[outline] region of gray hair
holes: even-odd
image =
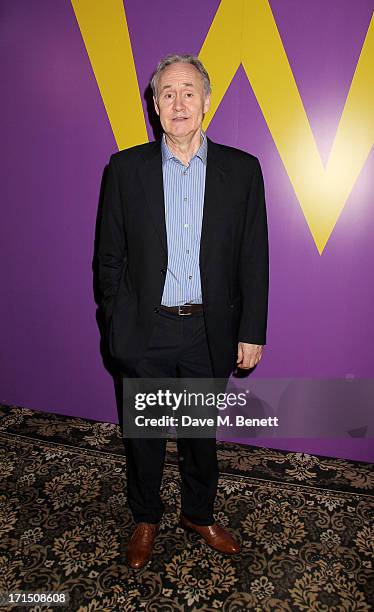
[[[211,92],[210,78],[207,71],[200,60],[196,56],[188,54],[169,54],[160,60],[150,82],[153,94],[157,101],[157,88],[160,75],[166,67],[174,63],[181,62],[193,65],[200,73],[203,79],[204,91],[206,98]]]

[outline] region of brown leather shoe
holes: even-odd
[[[241,547],[225,529],[216,523],[208,526],[198,525],[191,522],[191,521],[181,513],[180,518],[180,526],[189,531],[196,532],[204,538],[208,545],[221,552],[227,554],[235,554],[241,551]]]
[[[127,554],[127,560],[130,567],[134,569],[139,569],[148,563],[151,557],[153,550],[154,541],[158,531],[159,524],[155,524],[143,522],[139,522],[132,534],[128,543]]]

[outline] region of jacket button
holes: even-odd
[[[161,268],[161,273],[164,274],[166,274],[166,270],[164,267],[162,270]]]
[[[156,313],[160,312],[159,311],[159,308],[158,307],[154,307],[153,311]]]

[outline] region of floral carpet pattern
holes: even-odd
[[[64,608],[34,605],[29,607],[0,606],[0,610],[67,610],[77,612],[161,611],[228,612],[244,611],[369,612],[374,609],[374,466],[370,464],[218,442],[220,476],[215,518],[242,542],[242,552],[232,557],[224,556],[208,547],[196,534],[186,534],[178,525],[179,501],[179,476],[175,442],[169,440],[162,487],[165,510],[151,563],[138,572],[128,569],[125,557],[126,543],[133,529],[133,522],[126,503],[126,462],[120,426],[0,404],[0,592],[28,591],[69,592],[70,603]]]

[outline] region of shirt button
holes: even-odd
[[[187,201],[187,197],[184,197],[184,201],[186,202]]]
[[[186,252],[188,255],[190,251],[188,250],[186,250]]]
[[[191,275],[187,278],[192,279],[192,276]]]
[[[184,224],[184,228],[188,228],[190,226],[188,224]]]

